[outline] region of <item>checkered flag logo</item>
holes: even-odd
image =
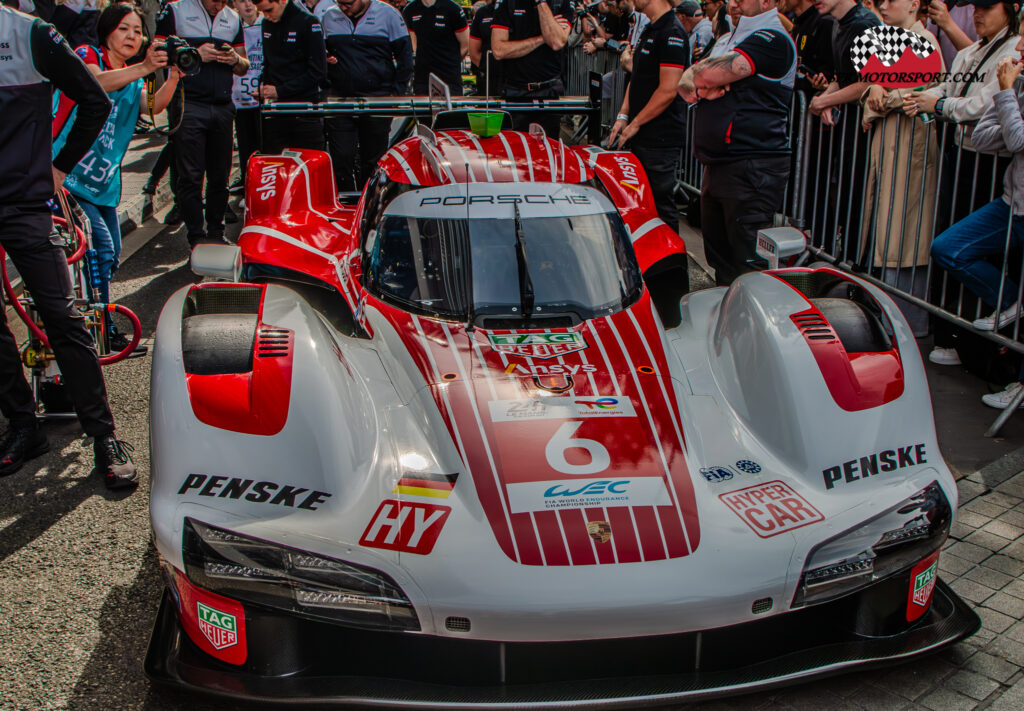
[[[876,57],[885,67],[892,67],[901,57],[909,46],[918,57],[926,58],[936,50],[924,37],[904,28],[883,25],[869,28],[854,39],[851,51],[852,62],[858,73],[862,71],[872,56]]]

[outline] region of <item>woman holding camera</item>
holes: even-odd
[[[99,15],[97,31],[100,47],[82,46],[75,50],[112,100],[113,106],[101,133],[87,154],[65,178],[64,185],[80,204],[91,222],[93,243],[97,254],[101,299],[108,303],[110,277],[117,266],[121,248],[121,238],[117,208],[121,195],[120,166],[132,138],[135,125],[142,111],[148,112],[148,102],[142,78],[167,65],[167,56],[163,45],[150,45],[142,62],[132,65],[126,63],[138,53],[143,41],[142,19],[133,5],[121,1],[108,7]],[[53,133],[53,155],[61,150],[67,137],[75,107],[67,97],[59,95]],[[168,79],[154,95],[152,113],[160,113],[165,109],[177,88],[180,72],[176,67],[170,69]],[[109,347],[119,351],[128,345],[125,335],[116,333],[108,313]]]

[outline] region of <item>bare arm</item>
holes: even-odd
[[[544,38],[540,35],[522,40],[512,41],[508,39],[508,32],[507,28],[493,27],[492,32],[492,49],[495,59],[502,60],[525,56],[544,43]]]
[[[167,58],[163,43],[159,44],[150,44],[145,60],[137,64],[126,66],[120,69],[102,71],[98,65],[87,62],[86,67],[95,75],[102,89],[108,94],[118,90],[137,80],[142,78],[154,72],[158,68],[166,66]]]
[[[468,28],[455,34],[459,42],[460,52],[460,57],[465,58],[469,52],[470,46],[470,40]]]
[[[479,38],[469,37],[468,42],[468,53],[473,65],[478,67],[482,67],[482,40]]]
[[[410,41],[411,39],[413,53],[416,54],[417,50],[417,41],[416,34],[410,27],[409,31]]]
[[[699,98],[714,99],[723,95],[730,84],[753,75],[753,67],[745,55],[732,51],[718,57],[706,59],[690,67],[682,74],[677,83],[677,91],[686,101],[693,103]]]
[[[553,14],[550,5],[546,2],[539,2],[537,6],[543,41],[552,49],[557,51],[563,48],[568,40],[569,32],[569,28],[559,23]]]

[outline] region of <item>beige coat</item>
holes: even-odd
[[[885,111],[880,115],[866,106],[867,91],[862,98],[865,123],[872,123],[867,184],[864,203],[861,241],[864,260],[872,266],[905,267],[927,265],[933,233],[934,208],[937,196],[939,151],[934,123],[927,124],[919,117],[910,117],[903,112],[902,95],[906,90],[889,90],[885,100]],[[918,22],[910,29],[938,48],[937,39]],[[868,248],[874,238],[873,261]]]

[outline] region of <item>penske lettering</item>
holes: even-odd
[[[927,463],[924,443],[919,443],[877,453],[844,462],[840,465],[832,466],[822,471],[826,490],[831,490],[838,484],[863,480],[881,473],[886,473],[909,467]]]
[[[207,497],[242,499],[254,503],[264,503],[308,510],[317,510],[318,506],[333,495],[322,491],[315,491],[291,485],[283,485],[269,481],[258,481],[236,477],[214,476],[193,473],[187,476],[178,491],[179,496],[189,494]]]
[[[720,495],[720,500],[753,530],[759,537],[767,538],[824,520],[824,516],[805,499],[787,484],[781,481],[775,481],[764,484],[753,486]]]

